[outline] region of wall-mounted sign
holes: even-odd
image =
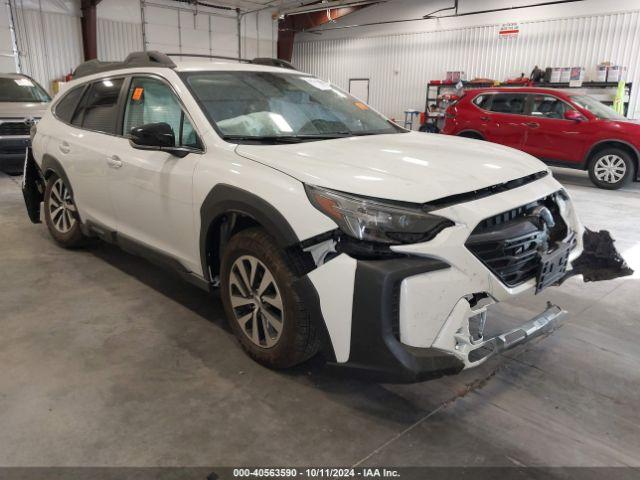
[[[520,30],[518,23],[506,23],[501,26],[499,32],[499,38],[514,38],[518,36]]]

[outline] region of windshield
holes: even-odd
[[[593,97],[586,95],[572,95],[571,98],[575,104],[582,108],[587,110],[600,119],[617,120],[627,120],[626,117],[619,114],[611,108],[605,105]]]
[[[16,77],[12,78],[0,78],[0,102],[48,102],[51,100],[49,96],[38,84],[26,77]]]
[[[398,133],[404,131],[387,119],[371,110],[367,105],[328,83],[311,76],[283,73],[236,71],[218,72],[196,72],[184,74],[186,81],[211,121],[225,139],[241,142],[306,141],[349,136]]]

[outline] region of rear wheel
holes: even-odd
[[[54,173],[48,178],[45,191],[44,200],[44,215],[46,224],[51,235],[57,243],[66,248],[75,248],[83,245],[86,239],[81,230],[79,218],[75,204],[72,197],[70,188],[61,177]]]
[[[600,188],[613,190],[618,189],[630,182],[634,174],[634,164],[632,158],[626,151],[615,148],[606,148],[595,153],[591,158],[589,164],[589,175],[592,182]]]
[[[226,247],[221,266],[221,295],[227,318],[235,335],[246,352],[258,362],[271,368],[287,368],[307,360],[319,351],[321,336],[303,302],[299,284],[284,254],[271,236],[259,228],[251,228],[234,235]]]

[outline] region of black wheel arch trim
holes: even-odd
[[[202,265],[204,276],[207,281],[212,281],[210,273],[210,259],[208,253],[211,242],[219,243],[219,239],[210,238],[210,229],[219,220],[230,214],[238,214],[249,217],[261,225],[269,234],[273,236],[280,247],[286,248],[296,244],[300,241],[294,230],[282,214],[272,205],[262,198],[248,191],[238,187],[226,184],[216,184],[206,196],[200,208],[201,223],[199,245]]]
[[[48,172],[52,172],[56,174],[63,179],[67,187],[70,191],[73,199],[73,187],[71,183],[65,170],[61,164],[56,158],[49,154],[44,154],[42,159],[41,170],[43,175],[46,179],[48,175]]]
[[[468,133],[476,135],[481,138],[479,139],[485,140],[485,136],[480,132],[476,130],[472,129],[464,129],[455,135],[460,137],[467,138],[472,138],[470,137],[465,137],[464,133],[465,134],[469,134]]]

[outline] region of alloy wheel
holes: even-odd
[[[283,331],[284,319],[284,311],[282,298],[277,284],[273,275],[262,261],[252,255],[243,255],[234,262],[231,268],[229,282],[229,289],[230,301],[235,319],[243,332],[255,345],[264,348],[270,348],[276,345]]]
[[[594,174],[597,179],[603,182],[612,184],[620,182],[624,178],[627,171],[627,166],[624,160],[619,155],[609,154],[601,157],[596,161],[594,168]]]
[[[74,204],[69,190],[62,179],[58,178],[52,186],[49,202],[49,216],[54,227],[59,233],[66,234],[75,226],[76,220],[75,214],[76,208]]]

